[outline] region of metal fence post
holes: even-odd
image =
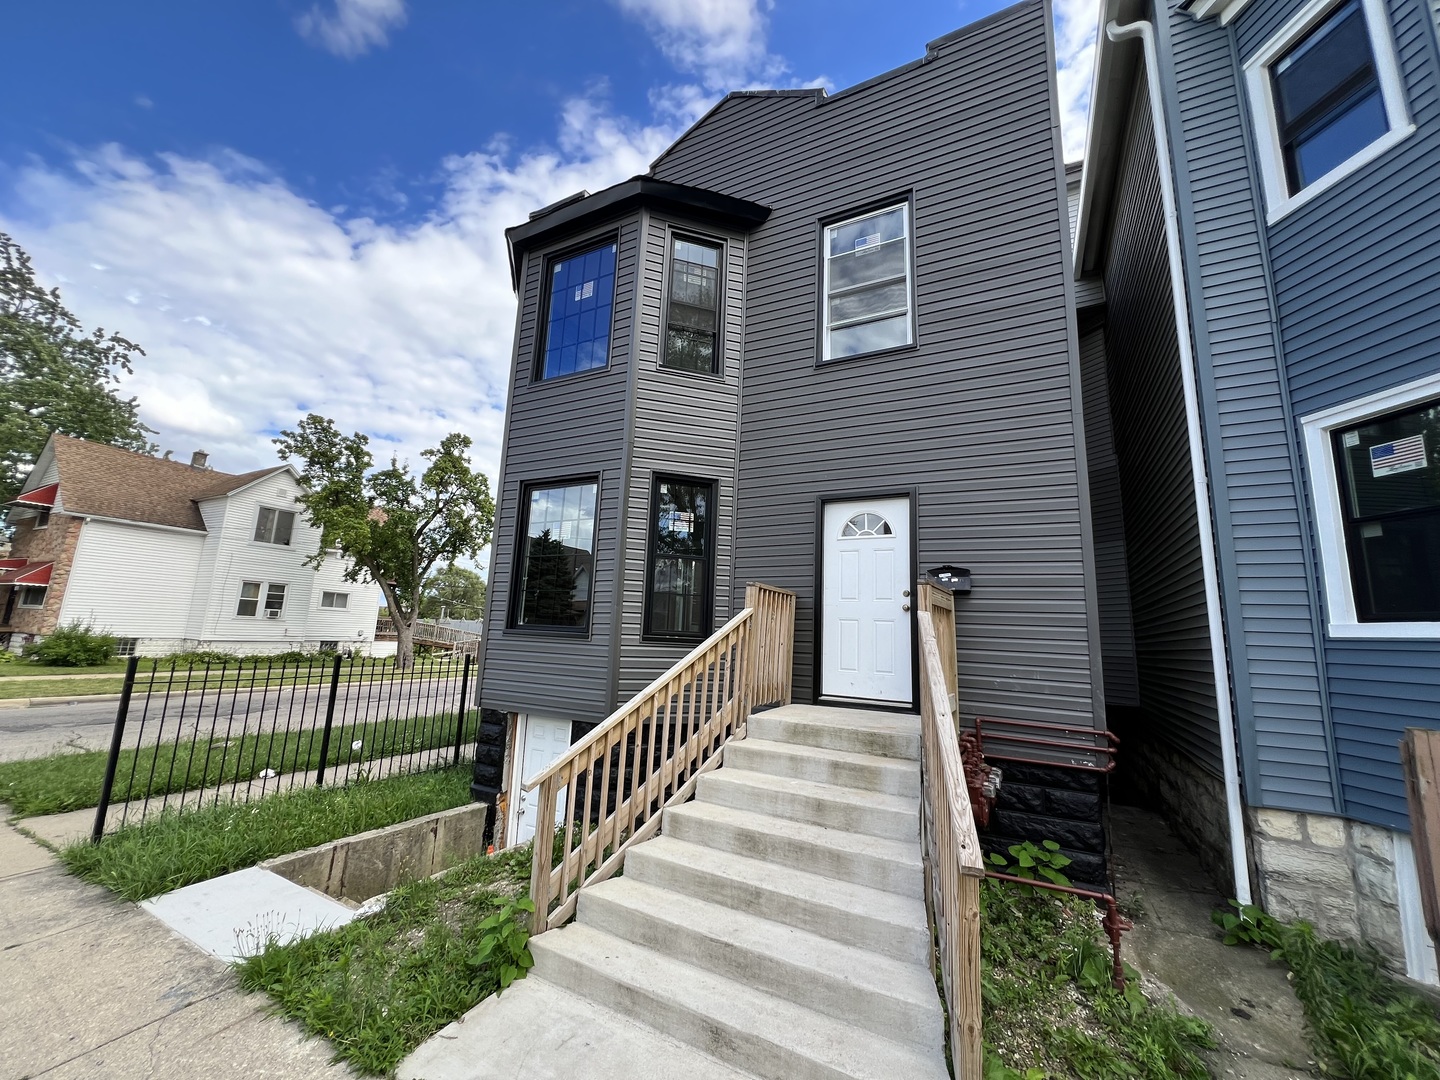
[[[128,660],[104,776],[91,837],[92,843],[99,843],[103,835],[108,808],[111,798],[121,747],[139,660],[139,655],[132,655]]]
[[[457,723],[454,762],[456,766],[460,765],[463,747],[468,686],[473,657],[467,652],[464,657]]]
[[[332,727],[338,689],[341,665],[341,656],[337,653],[334,658],[322,737],[321,747],[315,782],[316,786],[323,786],[326,762],[331,741]]]

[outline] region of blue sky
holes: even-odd
[[[0,229],[14,235],[85,323],[120,330],[148,350],[124,388],[139,397],[142,416],[177,458],[204,447],[217,468],[240,471],[274,462],[269,436],[313,409],[375,437],[377,454],[411,457],[452,429],[474,437],[476,462],[495,475],[514,316],[502,232],[530,210],[581,188],[595,190],[637,173],[728,88],[853,84],[922,55],[925,42],[1004,6],[996,0],[879,3],[842,0],[547,0],[517,3],[451,0],[72,0],[66,4],[17,4],[7,14],[7,102],[0,114]],[[1068,156],[1078,156],[1093,37],[1094,0],[1056,0],[1057,47]]]

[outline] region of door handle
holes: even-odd
[[[911,606],[907,603],[902,606],[902,611],[907,612],[911,611]]]

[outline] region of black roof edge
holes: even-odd
[[[764,222],[771,212],[769,207],[705,189],[663,181],[647,176],[637,176],[584,198],[565,201],[549,212],[505,230],[509,249],[513,287],[518,291],[520,258],[525,251],[562,235],[575,232],[642,206],[671,211],[696,220],[747,230]]]
[[[1004,21],[1022,9],[1036,4],[1039,0],[1020,0],[1016,3],[965,25],[927,43],[927,51],[932,51],[969,36],[988,27],[997,22]]]

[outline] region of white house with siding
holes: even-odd
[[[239,475],[213,471],[198,451],[188,465],[55,434],[7,514],[15,533],[11,556],[0,564],[0,644],[15,648],[70,623],[84,623],[119,637],[122,652],[149,655],[203,648],[244,654],[329,648],[371,651],[380,591],[374,583],[345,581],[349,562],[336,554],[316,569],[305,561],[319,549],[320,532],[306,524],[296,500],[302,489],[292,467],[282,466]]]

